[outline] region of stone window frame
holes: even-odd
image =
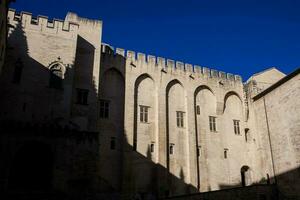
[[[178,128],[183,128],[185,127],[184,124],[185,126],[184,122],[185,116],[185,112],[183,111],[176,111],[176,124]]]
[[[209,116],[209,126],[210,132],[217,132],[217,117],[215,116]]]
[[[234,118],[233,122],[234,130],[235,135],[240,135],[241,134],[240,131],[240,120],[235,120]]]
[[[99,104],[99,114],[100,118],[104,119],[108,119],[110,115],[110,100],[102,99],[100,99]]]
[[[149,112],[150,106],[143,105],[139,105],[140,110],[139,115],[140,113],[140,122],[143,123],[149,123]]]

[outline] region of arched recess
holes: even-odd
[[[122,162],[123,161],[122,154],[123,150],[124,128],[124,116],[125,94],[125,78],[119,70],[115,68],[110,68],[104,71],[100,79],[100,104],[99,115],[100,117],[99,124],[101,132],[100,146],[101,156],[101,161],[102,165],[100,170],[101,176],[109,186],[115,190],[119,190],[121,186]],[[100,114],[105,111],[107,114]]]
[[[53,161],[54,157],[50,146],[41,142],[33,141],[27,143],[20,148],[15,155],[11,168],[9,179],[9,188],[13,189],[22,190],[47,190],[52,188],[53,170]]]
[[[50,88],[61,89],[63,87],[63,83],[64,77],[66,70],[65,66],[60,62],[57,61],[52,63],[49,66],[49,72],[50,70],[49,79],[49,86]]]
[[[224,98],[224,100],[223,113],[224,113],[226,108],[226,104],[229,98],[229,97],[233,97],[233,96],[237,97],[240,101],[241,105],[242,103],[242,99],[239,94],[234,91],[230,91],[228,92],[227,92]]]
[[[245,166],[242,166],[240,171],[241,175],[241,184],[243,187],[251,185],[251,171],[249,166],[243,165]]]
[[[138,153],[134,155],[133,165],[134,175],[135,173],[134,180],[135,187],[137,191],[142,193],[154,187],[152,185],[157,183],[153,181],[153,177],[156,177],[157,175],[154,170],[153,163],[156,158],[158,147],[156,127],[157,118],[156,116],[157,112],[156,105],[156,91],[155,82],[153,78],[148,74],[141,74],[136,80],[134,86],[134,124],[133,145],[133,149]]]
[[[167,84],[166,91],[166,131],[167,169],[173,176],[168,178],[170,189],[171,195],[176,195],[183,194],[186,190],[186,185],[184,184],[189,178],[189,160],[187,127],[186,96],[185,90],[182,83],[176,79],[171,81]],[[174,178],[177,177],[177,179]]]
[[[156,110],[155,105],[156,94],[155,92],[156,88],[155,87],[155,83],[153,79],[150,75],[145,73],[141,75],[136,79],[134,87],[134,124],[133,145],[133,149],[136,150],[146,156],[147,156],[147,152],[148,150],[144,147],[143,149],[139,148],[138,150],[138,141],[145,143],[147,140],[150,145],[151,143],[151,139],[152,141],[156,138],[153,134],[155,130],[155,126],[153,126],[155,121],[155,114]],[[143,106],[147,107],[147,119],[142,119],[141,121],[141,106]],[[150,138],[143,138],[139,139],[138,137],[138,133],[144,133],[146,132],[150,133],[149,134]],[[149,124],[151,124],[151,127],[149,127]],[[139,130],[139,129],[143,129],[144,130]],[[146,141],[144,140],[142,139],[146,139]]]
[[[201,137],[204,137],[201,134],[200,128],[205,129],[209,132],[209,116],[216,116],[216,98],[212,89],[209,87],[205,85],[201,85],[196,88],[196,89],[194,93],[194,104],[195,126],[195,146],[197,165],[197,188],[199,191],[200,187],[200,174],[201,168],[200,163],[204,164],[202,165],[207,165],[207,163],[203,163],[201,162],[205,162],[206,158],[199,158],[201,150],[207,148],[205,143],[201,144]],[[206,171],[205,173],[203,168],[202,171],[201,179],[205,181],[207,173]]]
[[[101,81],[100,88],[101,88],[100,93],[100,98],[109,101],[109,119],[113,120],[115,125],[118,126],[122,126],[118,128],[124,129],[123,128],[124,124],[124,114],[125,92],[125,79],[123,75],[118,69],[114,68],[110,68],[104,72],[103,77]]]

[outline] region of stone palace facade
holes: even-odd
[[[65,20],[49,20],[44,16],[33,17],[30,13],[24,12],[18,14],[11,9],[8,14],[9,30],[8,34],[6,59],[0,78],[0,115],[1,127],[0,154],[6,162],[1,162],[0,189],[7,192],[15,193],[26,184],[28,189],[35,188],[50,188],[60,194],[72,195],[77,192],[115,199],[124,199],[184,195],[200,192],[205,192],[258,184],[275,184],[281,193],[290,197],[299,198],[300,184],[300,81],[299,68],[288,76],[274,68],[255,74],[244,83],[240,76],[159,57],[112,47],[101,42],[102,22],[79,17],[73,13],[68,13]],[[23,182],[30,178],[30,183]]]

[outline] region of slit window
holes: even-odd
[[[249,130],[247,127],[245,130],[245,141],[248,142],[250,138],[249,139],[250,135]]]
[[[210,131],[212,132],[216,132],[216,117],[212,116],[209,116],[209,123]]]
[[[172,142],[169,147],[169,154],[172,155],[174,154],[174,144]]]
[[[140,105],[140,122],[147,123],[148,123],[148,118],[149,106],[146,106]]]
[[[109,118],[109,108],[110,102],[107,100],[100,100],[100,118]]]
[[[196,107],[196,114],[199,115],[200,115],[200,106],[198,104]]]
[[[228,157],[228,149],[224,149],[224,159],[227,159]]]
[[[234,128],[234,132],[236,135],[240,135],[240,121],[238,120],[233,120]]]
[[[153,153],[154,151],[154,143],[153,141],[150,145],[150,152]]]
[[[110,145],[110,149],[114,150],[116,148],[116,144],[115,137],[111,137]]]
[[[197,156],[200,157],[201,157],[201,146],[198,146],[197,149]]]
[[[183,128],[184,126],[184,112],[182,111],[177,111],[176,114],[177,127]]]

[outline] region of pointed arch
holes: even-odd
[[[197,164],[197,188],[199,191],[200,187],[200,173],[199,158],[198,154],[199,148],[199,139],[197,115],[201,113],[200,106],[201,105],[197,105],[197,95],[198,95],[200,91],[205,90],[209,90],[214,96],[214,93],[211,88],[205,85],[201,85],[197,87],[194,92],[194,107],[195,125],[195,143],[196,143],[195,147]]]
[[[134,126],[133,143],[133,150],[136,151],[137,149],[137,132],[138,126],[137,128],[138,114],[138,90],[140,85],[144,80],[148,79],[152,80],[155,89],[155,82],[153,78],[147,73],[143,73],[135,80],[134,87]]]
[[[59,61],[54,61],[56,62],[52,62],[49,66],[50,73],[49,78],[49,87],[52,88],[58,89],[62,89],[63,85],[63,81],[66,70],[65,66]]]
[[[223,114],[225,111],[226,107],[226,103],[228,99],[230,96],[234,96],[238,97],[238,98],[242,104],[242,101],[243,103],[242,99],[238,93],[234,91],[230,91],[226,93],[224,97]]]
[[[111,72],[111,73],[115,73],[118,74],[123,80],[125,84],[125,78],[123,74],[116,68],[114,67],[110,67],[112,68],[106,69],[103,73],[103,77],[106,77],[104,76]]]
[[[178,84],[181,86],[184,92],[185,93],[183,85],[178,79],[173,79],[167,84],[166,89],[166,97],[165,95],[166,101],[165,100],[166,104],[166,146],[167,170],[170,171],[170,151],[169,147],[170,145],[170,121],[169,117],[170,107],[169,97],[169,93],[172,87],[173,87]]]

